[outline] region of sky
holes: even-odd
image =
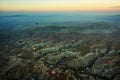
[[[120,0],[0,0],[0,11],[120,11]]]

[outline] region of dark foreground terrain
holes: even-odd
[[[101,23],[97,23],[85,24],[77,27],[69,26],[71,27],[65,26],[51,26],[39,27],[41,26],[37,25],[34,27],[17,27],[2,29],[1,27],[0,36],[0,68],[0,79],[3,80],[120,80],[120,26],[108,23],[102,22]]]

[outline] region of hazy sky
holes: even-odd
[[[0,0],[0,11],[120,11],[120,0]]]

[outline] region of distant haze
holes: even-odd
[[[100,13],[84,12],[48,12],[50,13],[46,12],[38,12],[40,13],[36,12],[1,12],[0,15],[0,27],[15,26],[28,26],[33,25],[31,26],[35,25],[33,26],[38,25],[58,25],[56,26],[63,25],[68,25],[73,26],[80,25],[82,23],[88,23],[93,22],[91,23],[100,22],[107,22],[116,23],[120,23],[120,17],[119,13],[114,13],[116,12],[110,13]],[[37,23],[39,24],[36,24]]]

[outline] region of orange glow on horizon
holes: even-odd
[[[76,2],[72,4],[72,2],[68,4],[67,3],[67,2],[62,3],[62,2],[58,4],[59,3],[48,3],[50,2],[46,3],[40,3],[42,4],[37,3],[34,4],[30,3],[32,4],[25,3],[27,4],[23,3],[15,3],[9,2],[5,4],[7,5],[4,5],[5,3],[4,4],[0,3],[1,4],[0,7],[0,11],[120,11],[120,1],[118,2],[116,2],[112,3],[114,2],[108,3],[110,2],[106,3],[108,2],[101,3],[103,2],[99,3],[98,4],[97,0],[95,1],[97,2],[90,0],[85,0],[89,2],[81,2],[77,0],[74,1],[78,1],[78,3]],[[54,1],[56,0],[51,0]],[[91,1],[93,2],[90,2]]]

